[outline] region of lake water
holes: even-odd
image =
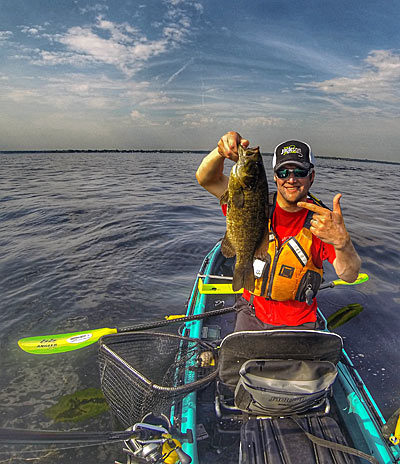
[[[146,321],[159,320],[169,314],[182,314],[196,274],[204,256],[224,233],[225,221],[217,201],[197,184],[195,173],[203,155],[191,153],[47,153],[43,154],[0,154],[0,337],[1,359],[0,393],[0,427],[86,431],[112,429],[109,413],[81,423],[55,423],[47,417],[46,410],[63,396],[90,387],[99,387],[96,345],[68,353],[45,356],[29,355],[18,348],[17,341],[22,337],[70,332],[103,327],[122,327]],[[320,292],[319,302],[326,315],[350,303],[361,303],[365,309],[359,316],[337,330],[345,339],[345,346],[386,418],[400,406],[400,380],[398,335],[400,331],[400,250],[398,245],[400,209],[395,181],[400,165],[385,163],[320,159],[312,192],[329,206],[336,192],[344,194],[341,202],[346,224],[363,262],[362,269],[371,278],[367,283],[352,287],[341,286]],[[27,446],[9,461],[9,448],[1,449],[0,462],[24,463],[33,458],[38,463],[66,463],[107,464],[123,458],[121,445],[108,445],[53,451],[42,445],[39,449]],[[271,156],[264,159],[271,187]],[[329,263],[326,267],[326,280],[336,278]]]

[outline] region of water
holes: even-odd
[[[54,423],[44,412],[62,396],[89,387],[99,387],[96,359],[96,345],[69,353],[45,356],[29,355],[18,348],[17,341],[21,337],[69,332],[104,327],[121,327],[146,321],[159,320],[169,314],[182,314],[196,273],[204,256],[224,233],[225,222],[216,199],[199,187],[193,175],[203,155],[184,153],[169,154],[155,153],[55,153],[51,154],[0,154],[0,325],[1,331],[0,426],[39,429],[68,430],[108,430],[113,426],[108,414],[80,423]],[[397,335],[400,330],[400,283],[398,235],[399,204],[393,193],[392,178],[398,166],[393,164],[325,159],[320,161],[312,192],[330,206],[337,191],[343,193],[342,206],[346,223],[363,262],[362,271],[370,275],[369,283],[353,287],[339,287],[321,292],[319,302],[327,315],[350,303],[361,303],[365,312],[337,330],[344,337],[347,349],[386,418],[399,407],[400,380]],[[33,457],[37,463],[63,463],[108,464],[122,458],[120,445],[106,445],[51,452],[45,445],[33,453],[15,455],[11,462],[19,464]],[[326,265],[327,280],[335,278],[332,268]],[[265,157],[265,163],[268,169],[272,158]],[[8,456],[0,453],[0,462]]]

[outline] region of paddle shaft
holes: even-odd
[[[153,322],[144,323],[137,325],[133,326],[129,326],[121,328],[117,328],[118,333],[138,331],[151,329],[154,328],[158,328],[174,323],[178,323],[189,322],[195,320],[199,320],[207,317],[211,317],[221,315],[226,313],[235,311],[235,307],[227,307],[223,308],[214,310],[204,313],[195,315],[186,316],[179,318],[170,319],[157,321]]]
[[[163,327],[171,324],[180,323],[184,323],[209,317],[215,316],[235,311],[234,307],[226,307],[205,313],[180,317],[172,319],[144,323],[133,326],[129,326],[121,328],[105,328],[72,333],[31,337],[20,339],[18,344],[22,350],[32,354],[39,354],[43,355],[61,353],[76,350],[93,344],[99,340],[102,336],[115,333],[119,333],[141,331],[150,329]]]
[[[200,314],[186,316],[170,319],[152,322],[148,322],[136,325],[119,328],[107,328],[91,330],[66,334],[40,336],[24,338],[18,341],[20,348],[29,353],[34,354],[52,354],[76,350],[93,344],[103,336],[108,334],[139,331],[162,327],[176,323],[183,323],[219,315],[230,312],[235,311],[234,307],[228,307],[215,310]],[[338,285],[353,285],[364,282],[369,279],[367,274],[360,274],[357,280],[351,284],[339,279],[319,287],[324,288],[334,287]],[[211,284],[216,288],[220,285],[227,285],[225,284]],[[196,288],[197,293],[200,288]]]

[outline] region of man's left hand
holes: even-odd
[[[340,205],[341,194],[337,194],[333,200],[333,212],[327,209],[312,203],[302,202],[297,203],[297,206],[307,209],[315,213],[312,218],[310,230],[313,234],[324,242],[333,245],[337,251],[344,248],[350,243],[350,237],[345,226]]]

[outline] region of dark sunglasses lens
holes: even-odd
[[[278,178],[283,179],[287,178],[290,174],[292,172],[293,172],[295,177],[298,178],[303,178],[307,176],[309,172],[309,170],[300,168],[295,168],[297,169],[283,169],[276,171],[276,174]]]
[[[303,169],[299,168],[298,169],[294,169],[294,173],[295,177],[302,178],[306,177],[308,175],[309,171],[307,169]]]
[[[289,173],[289,169],[281,169],[276,172],[277,177],[281,179],[283,179],[287,177],[288,177]]]

